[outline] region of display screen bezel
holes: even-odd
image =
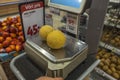
[[[75,13],[79,13],[77,14],[82,13],[82,11],[84,8],[84,6],[86,2],[86,0],[82,0],[79,8],[71,7],[72,6],[67,6],[60,4],[52,3],[51,0],[48,1],[48,6],[49,6],[63,10]]]

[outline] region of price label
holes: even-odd
[[[117,25],[117,28],[120,28],[120,25]]]
[[[56,8],[51,7],[49,8],[51,13],[53,13],[55,15],[60,15],[60,10]]]
[[[45,24],[53,26],[53,22],[52,15],[50,14],[45,14]]]
[[[74,14],[68,13],[67,16],[67,20],[66,31],[68,31],[69,32],[77,35],[78,31],[77,32],[78,28],[78,16]]]
[[[29,39],[34,42],[37,43],[39,43],[40,39],[39,34],[39,29],[43,24],[44,26],[44,5],[43,1],[35,1],[31,2],[22,4],[20,4],[19,8],[21,16],[23,27],[24,31],[25,39]]]
[[[108,48],[108,44],[104,44],[106,45],[103,47]]]
[[[114,52],[119,55],[120,55],[120,50],[116,48],[114,48]]]
[[[98,72],[98,73],[103,75],[104,73],[101,69],[97,68],[95,68],[96,72]]]
[[[118,0],[110,0],[110,2],[119,3],[120,1]]]
[[[105,45],[105,43],[101,42],[100,41],[100,46],[104,47]]]
[[[113,47],[109,45],[108,44],[107,49],[112,50],[113,50]]]
[[[35,25],[31,26],[28,27],[27,33],[28,37],[29,35],[32,36],[36,35],[39,31],[39,27],[36,23]]]
[[[112,52],[115,52],[115,48],[114,49],[113,47]]]

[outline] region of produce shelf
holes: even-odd
[[[0,0],[0,6],[10,5],[17,4],[25,2],[33,1],[35,0]]]
[[[2,16],[15,13],[19,13],[19,4],[21,3],[33,1],[35,0],[0,0],[0,16]]]
[[[110,50],[118,55],[120,55],[120,49],[117,48],[111,45],[107,44],[103,42],[98,43],[100,44],[100,46]]]
[[[110,80],[118,80],[116,79],[105,72],[99,68],[96,67],[95,70],[97,73],[104,77],[108,78]]]
[[[104,23],[104,25],[112,27],[115,27],[120,29],[120,25],[116,25],[112,23],[108,23],[106,20]]]
[[[120,0],[109,0],[109,2],[116,3],[120,3]]]

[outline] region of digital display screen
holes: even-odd
[[[71,7],[78,8],[80,8],[82,0],[50,0],[51,3],[58,4]]]

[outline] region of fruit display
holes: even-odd
[[[102,35],[102,39],[100,39],[104,42],[105,42],[109,41],[112,35],[112,33],[111,32],[107,32]]]
[[[119,11],[120,7],[119,4],[117,4],[113,5],[111,7],[111,4],[108,8],[107,14],[108,14],[106,17],[107,24],[109,25],[120,26],[120,9]]]
[[[97,53],[96,58],[101,60],[101,63],[100,61],[98,68],[103,72],[99,73],[101,74],[105,77],[111,80],[114,80],[110,78],[113,78],[111,77],[118,79],[116,80],[120,80],[120,55],[119,57],[120,49],[119,51],[120,47],[120,8],[119,3],[109,3],[108,8],[105,19],[104,24],[103,32],[101,38],[100,46],[98,50],[98,55]]]
[[[120,48],[120,29],[119,28],[115,28],[107,26],[104,27],[106,28],[104,28],[101,40],[102,41],[115,47]]]
[[[98,66],[98,67],[110,75],[117,79],[120,79],[120,57],[116,55],[110,51],[107,50],[103,48],[101,48],[100,50],[99,48],[98,55],[97,53],[96,58],[101,60],[101,61]]]
[[[109,43],[109,41],[113,38],[114,34],[117,34],[118,30],[117,28],[109,27],[110,26],[105,26],[104,30],[103,31],[102,38],[101,36],[101,41]]]
[[[65,44],[66,40],[66,35],[65,37],[64,33],[59,30],[56,30],[52,27],[48,25],[45,25],[41,27],[39,31],[39,34],[41,38],[43,38],[44,41],[45,39],[47,44],[50,48],[54,49],[58,49],[62,48]]]
[[[20,17],[21,16],[17,16],[15,17],[8,17],[1,21],[0,22],[0,53],[9,53],[13,51],[21,51],[23,48],[24,38],[22,28]]]
[[[110,44],[113,46],[118,47],[116,48],[120,48],[120,31],[118,31],[118,33],[110,40]],[[119,28],[119,30],[120,30],[120,29]]]

